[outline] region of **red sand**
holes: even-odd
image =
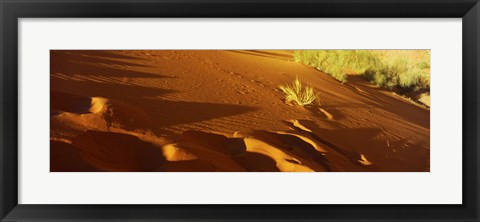
[[[411,103],[390,92],[373,86],[357,76],[349,76],[348,83],[342,84],[327,75],[293,61],[292,51],[206,51],[51,51],[51,171],[270,171],[429,171],[430,147],[430,115],[428,110]],[[291,83],[296,77],[314,88],[319,103],[308,108],[286,104],[279,86]]]

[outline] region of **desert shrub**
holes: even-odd
[[[295,52],[295,60],[303,63],[306,65],[311,66],[322,72],[330,75],[339,81],[343,83],[347,81],[347,72],[352,71],[358,73],[364,73],[368,68],[378,66],[380,60],[373,54],[365,50],[301,50]]]
[[[397,58],[391,63],[385,63],[380,66],[371,68],[365,71],[362,75],[364,78],[377,85],[384,88],[389,89],[401,88],[402,89],[412,89],[416,90],[424,88],[429,88],[429,73],[419,68],[408,61],[402,58]]]
[[[334,77],[337,75],[337,79],[342,78],[339,73],[341,73],[340,68],[335,66],[330,67],[327,60],[330,58],[326,55],[328,54],[323,51],[315,51],[308,50],[304,51],[296,51],[294,57],[295,55],[295,60],[301,62],[306,65],[313,67],[318,70],[326,73]]]
[[[330,75],[343,83],[347,81],[347,74],[358,74],[373,83],[381,87],[389,89],[399,88],[404,89],[412,89],[429,88],[429,70],[424,70],[430,68],[429,62],[425,61],[415,63],[412,59],[407,56],[400,54],[396,55],[392,53],[396,51],[381,50],[382,54],[377,50],[299,50],[294,53],[295,60],[301,62],[306,65],[313,67],[320,71]]]
[[[424,62],[420,62],[416,64],[416,66],[417,68],[422,69],[430,68],[430,64],[428,62],[422,61]]]
[[[298,105],[303,106],[308,105],[314,102],[316,98],[312,87],[308,87],[308,86],[303,89],[302,84],[298,78],[297,77],[291,85],[287,84],[286,86],[280,86],[280,89],[285,93],[286,101],[291,103],[293,102],[297,104]]]

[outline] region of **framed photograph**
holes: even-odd
[[[344,0],[200,1],[127,0],[115,1],[66,0],[11,1],[0,2],[1,20],[0,205],[1,221],[269,221],[479,221],[479,140],[479,5],[477,0],[351,1]]]

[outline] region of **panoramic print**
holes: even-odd
[[[50,50],[50,172],[430,172],[430,50]]]

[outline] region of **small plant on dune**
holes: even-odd
[[[306,86],[303,90],[302,84],[298,78],[298,76],[293,83],[292,85],[287,84],[286,86],[280,86],[280,89],[284,92],[286,97],[286,101],[291,103],[293,102],[297,104],[298,105],[303,106],[308,105],[314,102],[316,98],[312,87],[310,87]]]

